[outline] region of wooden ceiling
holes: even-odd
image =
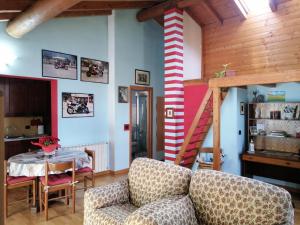
[[[58,17],[71,17],[84,16],[105,15],[110,15],[112,10],[115,9],[148,8],[160,2],[159,0],[133,1],[102,1],[93,0],[89,1],[82,1],[75,5],[58,15]],[[39,0],[5,0],[0,2],[0,20],[10,20],[15,18],[15,17],[29,8]]]
[[[124,1],[112,0],[108,1],[104,0],[91,0],[87,1],[77,0],[0,0],[0,21],[9,20],[7,31],[12,37],[21,37],[42,23],[55,17],[70,17],[85,16],[106,15],[110,15],[113,9],[129,9],[136,8],[141,9],[137,14],[137,20],[141,22],[151,19],[154,19],[161,24],[163,23],[163,17],[164,11],[170,8],[175,7],[183,9],[201,26],[216,23],[222,24],[227,19],[235,17],[239,17],[246,20],[247,14],[246,7],[243,7],[243,0],[122,0]],[[288,0],[269,0],[272,11],[276,11],[278,3]]]

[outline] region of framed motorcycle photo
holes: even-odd
[[[77,80],[77,56],[58,52],[46,50],[42,50],[42,76],[45,77],[49,77],[67,79]]]
[[[94,117],[94,95],[92,94],[77,93],[73,93],[63,92],[62,95],[62,117],[65,118],[69,118],[88,117]]]
[[[99,83],[103,83],[108,84],[109,82],[109,63],[104,61],[86,58],[81,58],[81,81]]]

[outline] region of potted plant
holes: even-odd
[[[46,155],[52,155],[54,154],[56,149],[60,147],[60,145],[58,143],[59,139],[55,137],[49,136],[43,136],[45,137],[40,137],[38,142],[30,142],[34,145],[41,147],[45,154]]]
[[[233,70],[229,70],[228,67],[230,64],[230,63],[226,64],[221,65],[223,66],[223,70],[216,72],[215,75],[216,78],[219,78],[227,76],[227,77],[234,76],[235,76],[235,71]]]

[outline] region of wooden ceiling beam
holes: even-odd
[[[6,30],[9,35],[16,38],[20,38],[21,37],[35,28],[39,25],[57,16],[67,9],[78,3],[81,0],[39,0],[28,9],[24,12],[20,14],[14,19],[8,23]]]
[[[141,8],[145,8],[153,6],[154,3],[155,5],[155,2],[151,1],[134,1],[136,2],[130,1],[115,1],[117,2],[111,1],[106,1],[102,2],[96,1],[82,1],[69,9],[66,11],[73,11],[92,10],[104,10],[123,9]]]
[[[73,11],[94,10],[110,10],[114,9],[135,8],[145,8],[153,6],[157,1],[150,0],[136,1],[122,1],[118,0],[120,1],[82,1],[68,9],[66,10],[69,11]],[[5,2],[6,3],[0,1],[0,13],[19,12],[23,11],[28,8],[36,2],[35,0],[12,0]]]
[[[269,0],[269,5],[272,11],[273,12],[277,11],[278,1],[276,0]]]
[[[166,1],[157,5],[154,5],[153,7],[145,9],[142,9],[142,10],[138,12],[136,17],[139,22],[142,22],[164,15],[164,12],[169,9],[177,6],[177,2],[179,2],[179,0],[169,0],[167,1]]]
[[[200,3],[204,0],[184,0],[186,1],[181,1],[177,3],[177,7],[182,9],[185,8],[191,7],[197,5],[202,4]]]
[[[96,16],[111,15],[112,14],[112,10],[93,10],[95,11],[89,10],[91,11],[66,11],[58,15],[57,17],[79,17],[92,16]]]
[[[208,0],[169,0],[154,6],[153,7],[141,10],[137,15],[137,20],[140,22],[155,18],[155,17],[162,16],[167,9],[172,7],[176,7],[182,9],[184,9],[191,14],[191,11],[189,10],[188,9],[196,5],[201,4],[215,17],[218,22],[222,24],[224,19],[221,16]],[[201,21],[195,20],[198,24],[202,24]],[[195,15],[189,15],[194,19],[196,19]]]
[[[65,17],[78,17],[95,16],[101,16],[110,15],[112,14],[112,10],[91,10],[87,11],[85,10],[83,11],[66,11],[56,16],[56,18]],[[10,13],[0,13],[0,21],[8,21],[13,19],[17,17],[20,13],[12,12],[8,12]]]
[[[18,15],[18,13],[12,12],[9,12],[5,13],[0,13],[0,21],[8,21],[14,18]]]
[[[217,11],[208,0],[205,0],[201,1],[203,5],[216,19],[220,24],[223,24],[224,19],[221,16]]]
[[[185,11],[200,27],[204,27],[204,25],[200,19],[196,16],[194,12],[191,12],[193,11],[189,8],[186,8]]]

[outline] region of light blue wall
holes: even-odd
[[[117,93],[118,86],[126,86],[135,85],[134,77],[135,69],[149,70],[151,74],[151,87],[153,87],[153,152],[155,158],[156,140],[156,114],[155,110],[156,100],[156,96],[163,96],[163,30],[155,21],[150,21],[143,23],[138,23],[136,20],[136,10],[126,10],[122,11],[116,11],[116,91]],[[115,171],[129,167],[129,147],[128,143],[129,139],[129,131],[123,131],[123,125],[129,123],[129,104],[116,103],[116,118],[117,122],[116,128],[115,157]]]
[[[0,44],[4,44],[12,48],[15,53],[17,58],[13,65],[0,70],[0,74],[4,74],[31,77],[42,77],[41,64],[41,49],[47,49],[77,55],[79,64],[80,57],[89,57],[102,60],[107,60],[107,45],[108,41],[107,36],[107,17],[88,17],[84,18],[54,19],[40,26],[36,29],[20,39],[15,39],[8,36],[5,31],[6,23],[0,23]],[[107,102],[107,85],[94,83],[81,82],[80,79],[76,80],[70,80],[58,79],[58,126],[58,132],[62,145],[72,145],[92,143],[103,141],[107,141],[108,137]],[[91,93],[95,95],[95,118],[62,118],[61,113],[61,92],[71,92]]]
[[[58,133],[61,140],[61,144],[65,146],[109,141],[109,128],[110,124],[114,124],[116,133],[115,142],[115,152],[111,154],[114,158],[113,169],[118,170],[128,168],[129,164],[129,131],[123,131],[123,125],[129,123],[129,104],[123,104],[109,101],[108,91],[108,85],[104,84],[83,82],[79,80],[70,80],[58,79],[58,118],[59,128]],[[41,49],[47,49],[77,55],[79,64],[80,57],[88,57],[108,61],[108,17],[102,16],[100,17],[91,17],[60,19],[54,19],[40,26],[36,29],[25,36],[21,39],[14,39],[8,36],[5,31],[6,23],[0,23],[0,45],[4,44],[12,49],[15,53],[17,58],[13,65],[0,69],[0,74],[4,74],[33,77],[42,77],[41,73]],[[151,21],[143,23],[137,22],[135,17],[137,10],[125,10],[123,11],[116,11],[116,32],[115,36],[116,44],[115,54],[116,56],[115,61],[116,75],[115,79],[116,85],[115,94],[119,85],[125,86],[134,85],[134,74],[136,68],[148,70],[151,72],[151,83],[154,93],[154,107],[156,103],[155,100],[158,95],[163,95],[163,29],[155,22]],[[91,93],[95,95],[95,117],[91,118],[61,118],[61,92],[72,92]],[[110,123],[108,112],[112,104],[116,104],[116,122]],[[155,134],[156,128],[156,117],[154,112],[153,123],[153,145],[155,150],[156,142],[156,138]]]
[[[270,91],[285,91],[286,93],[286,100],[287,102],[291,102],[300,101],[300,83],[280,83],[282,84],[277,84],[276,87],[272,88],[258,85],[250,86],[248,88],[248,96],[249,102],[251,102],[253,98],[253,92],[254,90],[258,90],[258,94],[261,94],[265,96],[265,101],[266,99],[267,93]]]
[[[241,166],[240,155],[244,149],[245,135],[245,116],[240,114],[240,102],[247,102],[247,91],[244,89],[235,88],[231,88],[228,93],[222,105],[221,110],[221,147],[225,156],[224,159],[224,163],[222,166],[222,171],[240,175],[241,175]],[[213,138],[212,129],[211,127],[203,145],[205,147],[213,147]],[[241,135],[239,135],[239,130],[241,131]]]

